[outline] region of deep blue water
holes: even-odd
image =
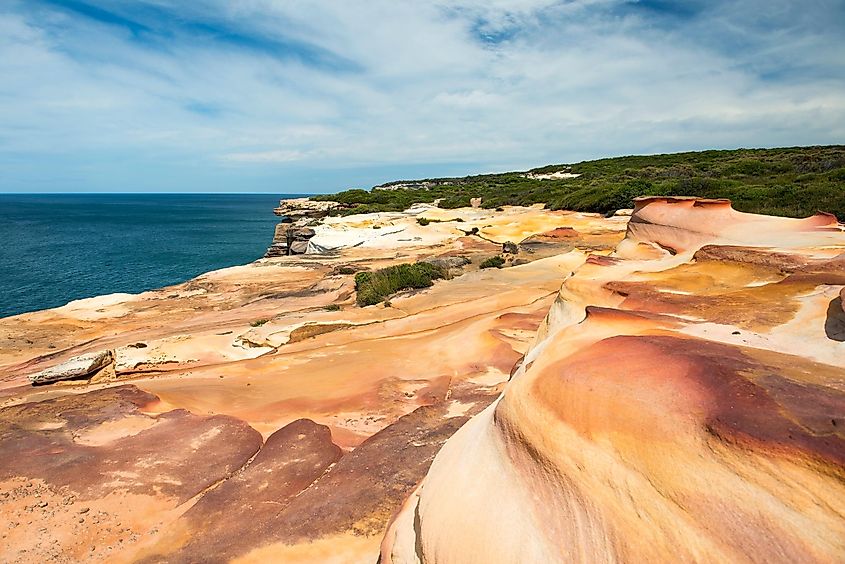
[[[271,213],[280,198],[292,195],[173,194],[0,194],[0,317],[63,305],[71,300],[116,292],[133,293],[181,282],[207,271],[250,262],[261,257],[271,242],[277,218]]]

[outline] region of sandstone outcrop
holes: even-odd
[[[536,180],[558,180],[576,178],[582,175],[576,173],[572,173],[571,167],[567,167],[558,171],[545,173],[535,172],[530,172],[522,175],[523,177]]]
[[[824,213],[804,220],[755,216],[734,211],[728,202],[675,198],[639,199],[624,240],[612,256],[591,258],[566,279],[532,346],[497,401],[448,439],[422,482],[392,521],[382,545],[381,563],[520,562],[832,562],[845,560],[845,344],[830,327],[840,312],[845,273],[845,228]]]
[[[273,210],[276,216],[283,216],[295,220],[302,218],[319,218],[324,217],[333,210],[344,207],[343,205],[337,202],[313,200],[307,197],[299,198],[285,199],[281,200],[279,206]]]
[[[417,206],[404,212],[298,220],[283,227],[314,230],[307,244],[329,252],[275,257],[202,275],[184,284],[136,295],[114,294],[0,320],[0,511],[9,526],[0,545],[2,561],[269,562],[375,562],[386,562],[725,561],[841,561],[845,553],[844,340],[845,230],[827,215],[801,220],[743,215],[722,201],[654,198],[639,201],[631,218],[505,206],[501,211]],[[355,307],[354,273],[423,260],[463,274],[391,299],[391,307]],[[28,376],[94,350],[112,350],[118,382],[85,377],[55,386],[30,386]],[[518,245],[519,261],[504,269],[478,267],[510,241]]]
[[[30,375],[29,380],[34,385],[43,385],[60,381],[94,377],[100,371],[114,364],[115,358],[112,349],[98,352],[90,353],[74,357],[57,365]]]
[[[0,513],[12,525],[0,543],[0,560],[12,562],[59,560],[115,561],[374,562],[389,519],[425,475],[438,449],[457,429],[496,398],[516,362],[524,355],[557,293],[561,277],[583,263],[589,252],[610,252],[624,235],[625,223],[598,216],[529,208],[439,210],[430,206],[417,206],[404,212],[328,218],[310,227],[332,254],[284,256],[208,273],[184,284],[136,295],[115,295],[77,301],[64,307],[0,320]],[[391,297],[392,307],[356,308],[354,272],[430,260],[464,273],[421,291]],[[114,350],[118,382],[77,380],[58,386],[30,387],[27,376],[90,350]],[[477,268],[484,259],[499,252],[504,241],[520,241],[565,223],[584,235],[568,241],[544,240],[525,253],[527,264],[495,272]],[[456,227],[468,224],[485,235],[466,237]],[[416,217],[430,215],[441,220],[422,227]]]
[[[471,264],[471,260],[465,256],[443,256],[439,257],[433,257],[425,259],[422,261],[433,265],[439,268],[447,279],[450,279],[464,274],[464,267],[465,267]]]
[[[310,239],[314,237],[315,233],[314,229],[290,223],[279,223],[276,227],[273,242],[265,254],[265,258],[289,255],[294,254],[304,254],[308,251]]]

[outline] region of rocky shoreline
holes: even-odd
[[[635,211],[608,216],[524,207],[443,209],[423,204],[401,212],[329,216],[338,203],[284,200],[275,212],[282,217],[266,259],[206,274],[184,284],[136,295],[103,296],[0,321],[0,510],[10,524],[0,543],[3,561],[322,561],[355,562],[483,561],[663,560],[685,549],[683,560],[702,558],[831,561],[845,556],[845,508],[840,507],[845,425],[845,347],[845,228],[827,214],[799,220],[740,214],[725,201],[658,197],[638,200]],[[448,274],[426,289],[400,290],[381,305],[356,306],[356,273],[424,261]]]

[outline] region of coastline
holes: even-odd
[[[136,293],[184,282],[211,270],[248,262],[260,257],[271,239],[275,218],[271,210],[280,197],[271,195],[161,194],[27,194],[23,195],[0,195],[0,236],[6,243],[0,251],[0,260],[7,266],[0,277],[0,317],[65,305],[69,301],[111,293]]]
[[[330,552],[345,561],[402,561],[415,534],[406,517],[426,495],[431,512],[447,511],[438,518],[422,517],[426,532],[457,556],[462,550],[437,523],[460,512],[435,485],[465,471],[477,478],[460,488],[470,494],[491,484],[481,458],[453,454],[490,446],[467,435],[500,436],[492,412],[537,445],[545,433],[562,433],[563,415],[546,416],[549,406],[532,404],[534,382],[545,381],[545,368],[615,336],[673,336],[719,344],[722,357],[741,346],[796,355],[790,363],[833,366],[843,344],[825,336],[818,317],[835,293],[845,230],[827,216],[791,220],[736,213],[725,201],[655,197],[637,202],[637,210],[611,216],[523,207],[441,209],[432,206],[344,217],[308,218],[308,242],[325,253],[278,256],[207,273],[187,282],[141,294],[103,296],[0,321],[0,374],[0,426],[14,431],[3,448],[25,449],[0,467],[0,510],[18,523],[7,540],[14,549],[43,554],[32,527],[46,521],[65,553],[100,560],[192,560],[213,551],[222,558],[312,560]],[[446,266],[448,275],[426,288],[390,294],[386,303],[362,307],[355,304],[356,273],[430,260]],[[78,380],[33,387],[27,378],[83,354],[113,350],[114,364]],[[792,304],[797,294],[765,265],[775,260],[781,269],[810,273],[823,290],[801,295],[801,305],[761,320],[757,292],[764,292],[766,303]],[[529,460],[510,468],[507,457],[494,463],[516,481],[493,486],[507,503],[533,493],[521,490],[519,474],[532,466]],[[507,561],[509,535],[492,521],[487,532],[473,533]],[[42,466],[34,449],[45,440],[63,455],[54,466]],[[590,353],[592,365],[613,367],[614,348]],[[26,521],[34,490],[48,505],[37,510],[44,521]],[[74,523],[70,516],[96,506],[98,522]],[[615,383],[593,402],[626,401]],[[529,528],[522,533],[538,551],[550,550]],[[88,475],[74,460],[102,470],[109,481]],[[718,303],[739,290],[731,316]],[[495,255],[502,258],[501,268],[479,267]],[[557,397],[571,389],[550,387],[543,396]],[[507,439],[508,449],[540,448]],[[813,398],[830,398],[824,380]],[[650,400],[669,409],[673,404],[658,394]],[[700,282],[719,272],[711,290]],[[482,506],[477,500],[463,504],[471,512]],[[811,473],[807,484],[824,479]]]
[[[384,524],[414,481],[421,479],[440,445],[467,419],[495,399],[553,301],[562,276],[586,258],[586,252],[609,252],[624,233],[626,217],[609,220],[597,215],[546,211],[536,208],[438,210],[429,208],[406,214],[376,214],[326,219],[317,236],[350,243],[348,247],[328,254],[275,257],[207,273],[185,283],[135,295],[113,295],[75,302],[63,307],[0,320],[0,335],[7,344],[0,356],[0,405],[8,411],[28,405],[44,406],[95,393],[117,393],[128,385],[158,398],[142,410],[156,421],[179,411],[246,424],[269,442],[290,423],[306,418],[328,430],[331,441],[345,452],[338,476],[366,460],[385,461],[407,448],[412,450],[365,486],[337,477],[337,496],[364,495],[369,501],[338,501],[331,511],[350,511],[374,523],[361,538],[341,541],[373,557],[377,552]],[[378,305],[361,308],[354,304],[354,274],[338,274],[338,267],[379,269],[394,264],[447,256],[465,256],[472,261],[462,273],[422,291],[403,292],[390,298],[391,307]],[[27,376],[83,354],[113,349],[115,374],[100,381],[61,382],[32,388]],[[524,265],[480,270],[483,259],[502,253],[502,242],[533,238],[521,254]],[[139,514],[129,509],[120,519],[137,521],[146,536],[165,514]],[[173,548],[173,540],[160,525],[152,543],[168,553],[190,553],[189,547]],[[584,231],[580,237],[542,237],[563,224]],[[121,423],[109,435],[129,440],[134,432]],[[136,481],[156,480],[155,475],[132,466]],[[345,521],[330,528],[344,540],[351,530]],[[144,542],[124,554],[141,554],[151,542]],[[251,495],[228,501],[236,506],[250,503]],[[435,221],[422,227],[416,217],[423,214]],[[222,447],[214,441],[203,447],[211,453]],[[483,237],[464,234],[476,226]],[[456,338],[462,342],[460,351],[451,349]]]

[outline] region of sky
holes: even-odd
[[[240,192],[311,193],[370,186],[391,180],[505,171],[610,156],[718,148],[795,146],[845,143],[845,1],[483,0],[190,0],[3,0],[0,4],[0,192]]]

